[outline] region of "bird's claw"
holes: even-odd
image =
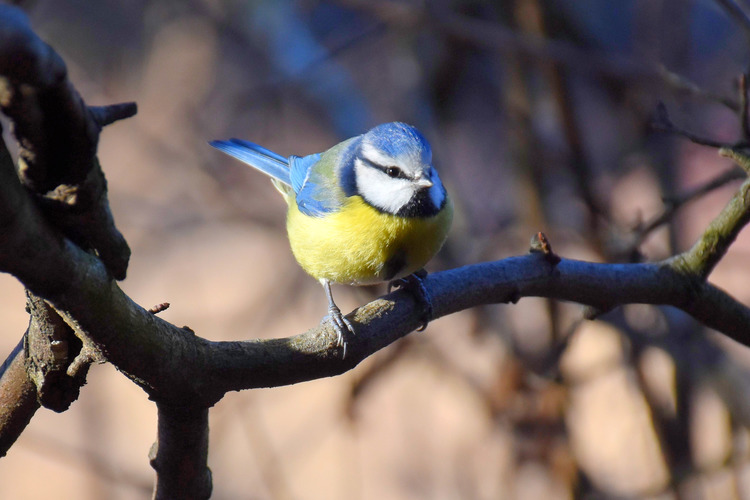
[[[328,311],[328,316],[330,317],[337,334],[337,345],[343,348],[342,358],[345,358],[346,354],[346,346],[345,335],[349,334],[354,335],[354,331],[353,326],[349,320],[343,315],[338,307],[332,304]]]
[[[433,308],[431,296],[423,281],[427,274],[423,269],[412,274],[400,279],[392,281],[388,283],[388,294],[395,288],[405,289],[411,292],[418,302],[420,302],[423,308],[423,312],[420,325],[416,331],[424,331],[431,320],[433,316]]]

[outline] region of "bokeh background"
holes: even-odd
[[[43,0],[22,2],[36,31],[65,58],[72,81],[89,105],[137,100],[139,115],[106,128],[99,148],[116,222],[134,250],[124,290],[143,307],[170,302],[162,317],[212,340],[289,336],[315,326],[325,313],[325,298],[318,284],[298,268],[288,248],[284,227],[284,203],[265,178],[207,146],[207,140],[232,137],[249,139],[285,155],[315,153],[384,121],[401,120],[417,126],[432,142],[436,165],[456,204],[457,215],[449,241],[428,269],[433,271],[527,252],[531,235],[544,230],[557,253],[572,258],[614,263],[663,259],[690,246],[738,187],[737,179],[683,204],[686,195],[733,168],[713,150],[655,130],[649,125],[661,101],[677,125],[724,143],[740,139],[738,77],[750,64],[749,24],[747,0],[599,0],[417,1]],[[285,387],[228,394],[211,412],[210,462],[216,499],[554,499],[589,498],[717,499],[750,498],[749,352],[673,309],[631,305],[585,323],[581,306],[525,298],[517,304],[486,307],[443,318],[377,354],[343,376]],[[0,465],[0,499],[149,499],[154,475],[146,458],[156,433],[156,411],[143,392],[109,365],[93,366],[79,400],[63,415],[41,409]],[[710,278],[745,304],[750,304],[749,238],[743,233]],[[1,352],[9,353],[26,328],[23,288],[10,276],[0,275]],[[342,309],[349,312],[385,290],[338,287],[334,292]],[[663,214],[665,224],[650,227]]]

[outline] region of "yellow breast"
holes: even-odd
[[[452,220],[453,208],[449,199],[437,215],[427,218],[408,218],[382,213],[367,204],[358,196],[349,197],[341,210],[322,217],[310,217],[299,211],[292,195],[287,198],[289,205],[287,228],[292,252],[303,269],[316,279],[325,279],[335,283],[358,284],[368,284],[402,277],[421,269],[437,252],[445,240]]]

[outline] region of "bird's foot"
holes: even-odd
[[[337,334],[337,345],[343,349],[342,360],[346,355],[346,343],[345,336],[350,334],[354,335],[353,327],[350,321],[346,318],[344,316],[338,307],[333,303],[328,310],[328,316],[330,317]]]
[[[423,310],[421,318],[421,323],[417,331],[423,331],[427,326],[433,317],[433,308],[431,296],[424,284],[423,280],[427,275],[426,271],[423,269],[412,274],[400,279],[389,282],[388,287],[388,294],[395,288],[404,289],[409,291],[421,305]]]

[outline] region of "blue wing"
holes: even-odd
[[[303,187],[309,180],[314,167],[318,162],[320,160],[321,154],[315,154],[302,157],[293,155],[289,158],[291,185],[295,193],[299,193]]]
[[[296,204],[301,212],[312,217],[320,217],[337,210],[341,207],[345,196],[339,184],[338,173],[334,167],[339,157],[340,149],[350,141],[341,144],[322,154],[314,154],[302,157],[292,155],[288,159],[257,144],[239,139],[231,139],[227,141],[210,141],[210,145],[235,158],[269,175],[276,180],[291,187],[295,194]]]
[[[341,190],[338,186],[338,182],[332,169],[325,168],[327,162],[321,163],[321,153],[302,157],[290,156],[292,186],[296,194],[296,203],[301,212],[312,217],[321,217],[339,209],[342,204]]]
[[[289,160],[280,155],[261,146],[251,142],[233,138],[228,141],[210,141],[210,145],[250,166],[259,170],[289,186],[293,185],[290,167]],[[296,186],[293,190],[297,191]]]

